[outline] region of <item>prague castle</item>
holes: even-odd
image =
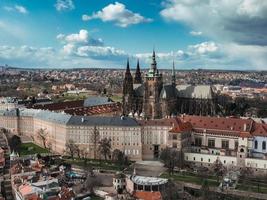
[[[129,61],[128,60],[123,85],[123,114],[125,115],[139,117],[145,119],[159,119],[173,115],[182,114],[207,115],[211,116],[216,114],[215,97],[211,86],[207,85],[176,85],[176,78],[174,64],[173,66],[171,83],[164,84],[162,74],[158,71],[155,52],[153,50],[152,61],[149,71],[145,75],[143,81],[141,75],[140,66],[138,61],[134,79],[130,71]]]

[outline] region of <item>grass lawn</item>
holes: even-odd
[[[114,95],[110,97],[113,101],[118,102],[122,102],[122,96],[116,95]]]
[[[88,159],[86,164],[87,166],[89,165],[93,167],[93,168],[107,170],[109,170],[120,171],[124,169],[120,166],[110,161],[106,161],[102,160],[103,161],[98,160]],[[67,163],[72,164],[74,164],[80,166],[84,166],[84,160],[82,160],[75,158],[77,159],[71,160],[73,159],[64,159]]]
[[[91,200],[103,200],[105,199],[97,196],[91,196]]]
[[[33,143],[22,143],[20,147],[20,150],[19,154],[23,156],[24,155],[31,155],[36,154],[49,153],[49,151],[48,150],[41,147]]]
[[[238,185],[237,183],[237,187],[236,189],[245,191],[249,191],[258,193],[262,193],[267,194],[267,185],[265,184],[259,184],[259,189],[257,184],[253,184],[253,185],[249,183],[239,183]]]
[[[169,175],[168,173],[164,173],[160,176],[163,178],[166,178],[171,179],[175,181],[180,181],[184,182],[193,183],[198,185],[202,185],[204,179],[201,177],[196,176],[192,175],[188,175],[184,174],[176,173],[172,175]],[[206,178],[208,185],[211,186],[217,187],[219,184],[215,178]]]

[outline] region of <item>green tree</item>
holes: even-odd
[[[21,143],[21,138],[19,136],[15,135],[13,135],[10,139],[9,143],[11,151],[19,152],[20,147],[22,142]]]
[[[101,153],[104,157],[106,162],[108,156],[111,154],[111,140],[107,138],[104,138],[100,140],[99,143],[99,149],[100,155]]]
[[[129,162],[128,158],[123,152],[118,149],[115,149],[112,153],[112,161],[118,165],[121,167],[119,168],[123,168],[129,164]]]

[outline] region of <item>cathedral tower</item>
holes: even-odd
[[[160,102],[160,93],[163,87],[162,74],[160,74],[157,68],[157,65],[155,51],[153,50],[152,58],[152,62],[150,68],[148,72],[145,76],[144,88],[143,105],[144,118],[147,119],[154,119],[161,118],[162,114]]]
[[[132,110],[133,105],[133,78],[130,71],[129,60],[128,58],[127,62],[127,66],[123,83],[123,106],[123,113],[124,115],[128,115]]]
[[[135,84],[141,84],[142,82],[141,72],[140,69],[139,60],[138,58],[137,64],[135,76],[134,81]]]
[[[176,78],[175,65],[173,60],[172,76],[172,84],[175,88],[176,84]]]

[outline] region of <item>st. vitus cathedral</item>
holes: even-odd
[[[202,115],[216,115],[215,102],[215,97],[211,85],[176,85],[176,78],[174,64],[172,71],[172,78],[171,83],[164,84],[162,75],[157,68],[157,65],[155,51],[153,51],[152,58],[152,62],[149,71],[145,75],[143,81],[138,60],[136,71],[134,79],[130,71],[129,61],[128,60],[123,85],[123,114],[126,115],[146,119],[157,119],[179,114]]]

